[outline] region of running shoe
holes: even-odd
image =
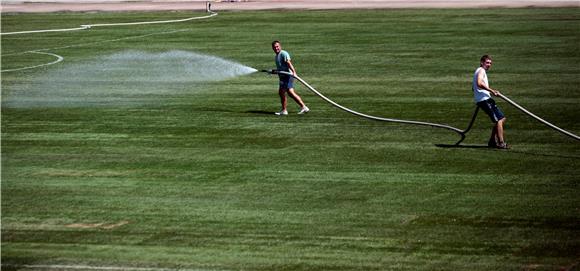
[[[508,144],[504,142],[501,142],[497,144],[496,148],[501,149],[508,149],[510,148]]]
[[[305,106],[297,113],[300,114],[304,114],[310,111],[310,109],[306,106]]]
[[[284,115],[288,115],[288,111],[287,110],[283,110],[279,112],[274,113],[276,114],[274,115],[278,115],[280,116]]]

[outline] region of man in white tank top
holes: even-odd
[[[499,91],[490,88],[488,83],[487,72],[492,67],[492,58],[488,55],[483,55],[480,60],[480,67],[476,69],[473,77],[472,86],[474,94],[474,99],[478,107],[480,107],[490,118],[494,125],[488,145],[490,147],[505,149],[509,148],[504,139],[504,129],[503,127],[506,119],[502,111],[497,106],[495,102],[490,95],[499,96]]]

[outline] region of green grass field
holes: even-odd
[[[280,118],[268,113],[279,110],[276,77],[253,74],[224,81],[192,86],[174,81],[180,92],[153,96],[144,103],[128,104],[18,107],[2,106],[2,270],[65,269],[62,265],[79,268],[132,267],[205,270],[570,270],[580,262],[580,143],[544,126],[501,101],[497,102],[507,115],[506,137],[513,149],[505,151],[484,148],[492,124],[481,113],[462,148],[440,147],[458,141],[457,134],[441,129],[368,121],[334,108],[300,86],[296,88],[313,111],[303,116],[296,115],[297,105],[290,103],[290,116]],[[465,128],[473,112],[471,77],[483,53],[495,57],[489,84],[540,116],[576,134],[580,133],[580,9],[486,9],[482,10],[407,10],[222,12],[212,19],[170,24],[95,28],[85,31],[2,36],[2,69],[16,69],[54,61],[54,57],[23,52],[42,49],[65,58],[61,63],[36,69],[2,73],[2,94],[4,102],[55,70],[129,50],[160,52],[179,50],[214,55],[259,69],[274,67],[270,42],[278,38],[290,53],[300,76],[336,102],[368,114],[392,118],[427,121]],[[2,32],[77,27],[82,24],[165,20],[204,15],[183,12],[147,13],[92,13],[2,14]],[[136,82],[129,78],[111,78],[111,85],[126,89]],[[100,91],[102,82],[86,82],[86,91]],[[167,83],[152,78],[149,87],[167,89]]]

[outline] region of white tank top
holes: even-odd
[[[472,84],[472,88],[474,93],[474,99],[476,103],[483,101],[484,101],[491,98],[490,92],[484,89],[479,88],[477,82],[479,72],[483,72],[483,83],[489,87],[487,75],[485,69],[481,67],[479,67],[475,72],[473,78]]]

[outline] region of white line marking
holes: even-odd
[[[101,24],[81,25],[83,27],[92,28],[92,27],[113,26],[137,25],[152,24],[174,23],[200,19],[204,19],[212,17],[218,15],[218,13],[211,12],[211,14],[206,16],[197,17],[193,17],[184,19],[169,20],[161,21],[137,22],[125,23],[121,23]]]
[[[126,271],[211,271],[209,270],[216,271],[218,270],[212,269],[179,269],[159,268],[137,267],[132,267],[110,266],[99,266],[77,265],[25,265],[9,265],[11,264],[3,265],[1,266],[10,267],[22,268],[31,269],[53,269],[60,270],[64,269],[75,270],[96,270],[115,271],[119,270]],[[226,271],[222,269],[221,271]]]
[[[210,18],[219,14],[208,10],[210,14],[205,16],[182,19],[158,21],[123,23],[99,24],[95,24],[81,25],[81,27],[76,28],[60,29],[38,30],[14,32],[0,33],[0,36],[4,35],[27,34],[36,33],[57,32],[74,31],[89,29],[93,27],[114,26],[136,25],[153,24],[173,23]],[[45,51],[75,47],[86,45],[92,45],[100,43],[118,41],[131,38],[137,38],[135,37],[130,37],[128,38],[123,38],[101,42],[90,43],[78,45],[74,45],[48,49],[41,49],[3,55],[1,56],[16,55],[30,53],[44,54],[53,56],[57,58],[57,60],[49,63],[21,68],[4,70],[0,70],[0,73],[18,71],[31,69],[56,64],[64,60],[62,56],[47,52],[40,52]],[[156,33],[139,36],[136,37],[145,37],[150,35],[174,33],[180,31],[170,31],[168,32]]]
[[[55,54],[47,52],[32,51],[28,51],[24,53],[29,53],[42,54],[54,56],[58,59],[52,62],[38,65],[20,68],[14,69],[1,70],[0,72],[9,72],[18,71],[36,68],[52,65],[60,62],[64,60],[64,59],[62,56]]]
[[[2,35],[31,34],[36,33],[59,32],[76,31],[88,29],[95,27],[112,26],[140,25],[152,24],[174,23],[209,18],[218,15],[218,13],[211,12],[210,15],[203,16],[199,17],[194,17],[183,19],[170,20],[160,21],[134,22],[128,23],[121,23],[99,24],[90,24],[82,25],[76,28],[58,29],[38,30],[11,32],[0,33],[0,37]]]
[[[45,54],[54,56],[58,58],[57,60],[49,63],[16,69],[0,70],[0,72],[9,72],[18,71],[36,68],[52,65],[60,62],[65,59],[61,56],[51,53],[42,51],[50,51],[54,50],[71,48],[76,47],[88,46],[97,44],[113,42],[124,40],[141,38],[154,35],[159,35],[168,34],[186,31],[190,31],[186,29],[187,30],[177,30],[165,32],[152,33],[143,35],[128,37],[102,41],[90,43],[86,43],[73,45],[51,48],[38,49],[29,51],[15,53],[5,54],[1,55],[4,56],[21,55],[30,53]]]
[[[10,32],[0,33],[0,35],[7,35],[26,34],[38,33],[55,32],[61,32],[72,31],[83,30],[89,28],[91,28],[85,25],[81,25],[83,26],[76,28],[58,29],[38,30],[26,31],[14,32]]]
[[[159,32],[141,35],[136,36],[132,36],[114,39],[95,42],[70,45],[58,47],[48,48],[37,49],[28,51],[14,53],[2,54],[2,56],[8,56],[25,54],[33,51],[37,52],[42,51],[48,51],[64,49],[87,46],[105,43],[120,41],[125,40],[142,38],[155,35],[160,35],[169,34],[187,31],[191,31],[188,29],[182,29],[180,30],[175,30],[164,32]]]

